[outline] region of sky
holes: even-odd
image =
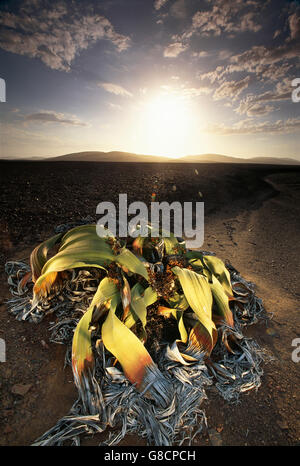
[[[174,157],[207,153],[214,153],[247,158],[259,156],[291,157],[300,160],[300,89],[300,66],[300,1],[264,0],[51,0],[2,0],[0,4],[0,77],[6,81],[6,102],[0,102],[0,158],[46,157],[84,151],[120,151]],[[299,83],[295,88],[291,82],[298,78]],[[298,97],[293,101],[292,92]]]

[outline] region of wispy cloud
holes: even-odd
[[[275,107],[271,105],[266,104],[257,102],[254,96],[247,96],[247,97],[241,100],[238,107],[235,110],[235,112],[241,115],[245,114],[249,117],[265,116],[275,110]]]
[[[228,66],[226,72],[245,71],[245,70],[270,79],[277,79],[285,75],[291,67],[288,63],[289,61],[293,61],[298,59],[300,52],[300,9],[297,9],[294,13],[288,16],[289,34],[285,41],[280,45],[275,47],[271,46],[267,47],[263,45],[255,46],[239,54],[232,56],[230,60],[232,64]]]
[[[114,110],[122,110],[122,106],[121,105],[109,102],[107,105],[108,105],[108,107]]]
[[[167,0],[154,0],[154,6],[155,10],[159,10],[169,1]]]
[[[232,100],[236,100],[242,91],[248,87],[250,80],[251,82],[251,78],[252,77],[248,76],[240,80],[232,81],[226,81],[221,84],[215,91],[213,97],[214,100],[221,100],[226,98],[230,98]]]
[[[179,19],[183,19],[187,17],[187,8],[186,1],[184,0],[176,0],[172,5],[170,8],[170,12],[172,16]]]
[[[213,90],[213,89],[206,86],[190,87],[182,84],[177,86],[162,85],[161,88],[164,93],[168,95],[173,95],[179,97],[179,98],[188,99],[196,97],[203,96],[210,94]]]
[[[46,65],[52,69],[69,71],[73,60],[81,51],[86,49],[101,39],[109,41],[121,52],[129,47],[130,40],[127,36],[117,33],[109,20],[105,17],[96,13],[86,2],[83,8],[75,3],[70,4],[62,0],[55,0],[51,2],[37,0],[33,3],[25,2],[15,14],[4,10],[1,14],[0,21],[1,30],[0,35],[0,48],[13,53],[38,58]]]
[[[81,121],[77,118],[73,116],[69,116],[62,113],[58,113],[53,111],[42,111],[40,112],[28,114],[24,116],[24,122],[34,122],[44,124],[52,123],[65,125],[78,126],[88,126],[87,123]]]
[[[209,133],[224,135],[255,134],[263,133],[274,134],[286,134],[295,133],[299,132],[300,128],[300,118],[290,118],[284,121],[280,119],[274,122],[267,121],[261,122],[256,122],[251,119],[242,120],[230,126],[223,124],[211,124],[209,125],[203,130]]]
[[[112,83],[105,82],[103,83],[98,83],[98,86],[103,88],[104,89],[108,92],[113,94],[128,97],[132,97],[132,93],[131,93],[123,87],[120,85]]]
[[[212,84],[218,85],[213,95],[214,100],[230,99],[227,105],[232,107],[232,102],[239,100],[239,105],[233,110],[240,115],[246,115],[250,118],[257,117],[263,117],[281,108],[273,104],[277,102],[290,101],[292,89],[291,82],[296,72],[300,50],[300,25],[299,9],[293,5],[285,12],[286,16],[285,20],[286,28],[280,44],[276,41],[276,45],[256,45],[228,57],[228,62],[223,65],[218,65],[214,70],[198,74],[198,78],[203,81],[207,80]],[[278,123],[267,124],[263,122],[262,126],[257,127],[257,131],[273,131],[278,132],[291,131],[292,124],[290,119],[287,126]],[[256,125],[245,123],[245,119],[240,126],[217,128],[225,133],[237,134],[243,131],[255,132]],[[247,94],[240,100],[242,92],[251,86],[251,92]],[[241,79],[235,76],[245,76],[247,72],[247,76]],[[227,79],[230,74],[235,79]],[[267,86],[273,87],[266,90]]]
[[[180,42],[175,42],[169,45],[164,49],[164,54],[163,52],[164,57],[173,58],[177,57],[180,53],[184,52],[187,48],[187,46]]]
[[[223,33],[228,33],[230,34],[249,31],[254,32],[258,32],[262,27],[260,23],[260,13],[262,8],[266,2],[260,2],[252,0],[238,1],[233,2],[230,0],[208,0],[208,3],[212,5],[211,9],[197,11],[193,17],[192,21],[192,25],[189,31],[189,35],[196,33],[206,36],[212,35],[219,36]]]
[[[296,10],[298,11],[296,11],[290,15],[288,19],[289,23],[290,31],[290,40],[295,40],[300,38],[300,20],[299,9]]]
[[[292,88],[290,80],[286,78],[283,82],[278,82],[274,89],[258,94],[248,94],[245,98],[241,100],[239,106],[235,110],[236,113],[241,114],[247,114],[248,117],[255,116],[264,116],[273,111],[279,109],[269,104],[271,103],[283,101],[290,101],[291,99]]]
[[[224,33],[232,37],[237,33],[250,32],[256,33],[262,29],[261,19],[262,17],[261,13],[265,5],[267,5],[269,1],[244,0],[240,0],[233,2],[230,0],[206,0],[205,8],[196,12],[193,16],[190,25],[181,33],[173,36],[173,42],[164,49],[164,57],[175,57],[188,48],[192,37],[196,35],[204,37],[215,36],[219,36]],[[178,1],[171,7],[170,11],[174,16],[174,12],[182,18],[186,16],[186,10],[184,4]]]

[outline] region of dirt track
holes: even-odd
[[[118,193],[127,193],[129,202],[137,200],[149,203],[153,192],[157,192],[157,201],[199,201],[199,190],[203,195],[205,206],[205,242],[202,248],[211,250],[224,260],[229,259],[245,278],[254,282],[268,312],[274,313],[268,329],[264,324],[255,325],[248,331],[275,359],[266,366],[262,384],[258,391],[243,395],[239,405],[227,404],[213,389],[208,392],[208,399],[203,406],[206,412],[210,429],[214,429],[223,445],[294,445],[300,443],[299,408],[299,364],[292,361],[292,339],[299,337],[299,323],[300,191],[300,169],[295,167],[220,165],[192,165],[61,163],[1,163],[1,284],[0,337],[5,339],[7,350],[7,363],[0,363],[0,445],[29,445],[68,411],[77,396],[70,369],[63,370],[64,347],[50,343],[48,329],[50,317],[38,325],[18,322],[6,312],[5,300],[10,296],[3,269],[6,260],[28,258],[31,250],[37,243],[52,234],[55,226],[89,216],[95,217],[96,205],[103,200],[117,203]],[[13,394],[12,387],[16,384],[26,384],[31,386],[24,396]],[[195,445],[210,445],[211,439],[208,433],[196,438]],[[143,439],[128,436],[122,443],[128,445],[143,445]],[[96,436],[83,443],[97,445],[102,437]]]

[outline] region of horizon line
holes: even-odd
[[[213,153],[189,154],[178,156],[163,155],[151,154],[144,154],[119,150],[111,150],[107,151],[97,150],[84,150],[77,152],[71,152],[58,155],[38,156],[34,156],[30,157],[28,156],[16,156],[0,157],[0,160],[6,161],[11,160],[28,160],[32,161],[37,160],[58,159],[61,157],[87,153],[86,154],[96,153],[103,154],[107,155],[112,153],[116,153],[132,155],[148,158],[149,157],[154,157],[168,159],[174,161],[190,157],[217,156],[221,157],[247,160],[251,160],[259,158],[285,160],[292,160],[296,162],[300,163],[298,159],[293,157],[261,155],[262,156],[241,156]]]

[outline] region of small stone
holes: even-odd
[[[11,392],[14,394],[18,395],[23,396],[29,391],[32,386],[32,384],[16,384],[12,386]]]
[[[42,346],[46,349],[49,349],[49,347],[47,343],[43,340],[41,340],[41,341]]]

